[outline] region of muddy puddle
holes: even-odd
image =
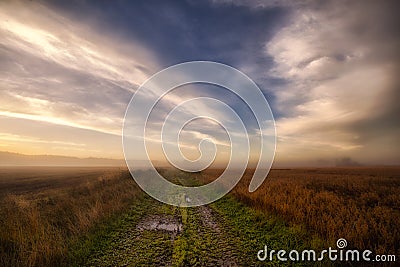
[[[136,227],[137,229],[142,231],[145,230],[160,230],[170,232],[176,234],[181,232],[183,227],[181,222],[176,218],[172,216],[169,216],[153,215],[144,219],[140,222],[138,224]]]

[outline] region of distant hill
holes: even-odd
[[[124,166],[126,165],[124,160],[101,158],[82,158],[65,156],[49,155],[28,155],[16,153],[8,152],[4,152],[0,151],[0,166]]]

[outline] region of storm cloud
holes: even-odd
[[[400,125],[399,121],[400,81],[400,28],[398,1],[270,1],[212,0],[171,2],[159,1],[114,2],[90,1],[8,1],[0,3],[0,150],[32,154],[52,154],[122,158],[121,135],[124,113],[131,97],[141,83],[158,71],[174,64],[192,60],[210,60],[232,65],[245,73],[259,85],[270,104],[276,120],[277,138],[276,165],[323,165],[328,162],[334,166],[337,159],[346,159],[363,164],[400,164]],[[171,107],[189,98],[202,95],[223,100],[237,110],[245,120],[251,134],[258,133],[251,116],[239,100],[219,89],[193,86],[177,91],[159,103],[152,130],[156,131]],[[183,144],[194,149],[201,139],[213,137],[217,143],[225,145],[227,140],[221,128],[205,123],[188,127]],[[208,110],[205,105],[197,110]]]

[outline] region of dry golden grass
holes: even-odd
[[[86,168],[23,168],[13,169],[1,168],[0,176],[0,266],[56,266],[68,264],[66,257],[72,244],[80,239],[98,223],[104,221],[111,216],[123,211],[130,206],[141,192],[130,177],[129,173],[126,169],[110,168],[106,169]],[[272,170],[268,178],[256,192],[248,193],[248,186],[251,176],[250,170],[231,193],[240,201],[266,213],[274,213],[289,223],[303,226],[309,231],[319,236],[334,246],[334,242],[339,238],[347,239],[349,246],[361,249],[369,249],[380,254],[400,254],[400,168],[333,168],[331,169],[292,169]],[[211,180],[221,170],[209,170],[202,173],[206,180]]]
[[[303,225],[310,231],[332,244],[339,238],[346,238],[350,247],[369,249],[381,254],[394,253],[398,255],[400,250],[400,168],[337,168],[327,169],[276,169],[271,171],[267,179],[259,189],[253,193],[248,193],[248,186],[251,176],[250,170],[233,190],[232,194],[240,201],[259,210],[269,213],[273,213],[290,223]],[[219,171],[209,171],[207,176],[212,177]]]
[[[66,264],[69,246],[77,240],[96,224],[112,215],[122,211],[130,205],[137,195],[139,190],[126,170],[115,168],[102,169],[90,168],[29,168],[9,169],[0,169],[0,230],[0,266],[57,266]]]

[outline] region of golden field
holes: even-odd
[[[103,168],[19,167],[19,168],[0,168],[0,266],[51,266],[70,265],[71,253],[75,253],[72,257],[79,256],[74,245],[94,229],[98,229],[100,224],[107,224],[109,218],[121,216],[129,207],[135,207],[143,193],[134,182],[127,170],[123,168]],[[259,189],[252,193],[247,192],[252,171],[248,170],[239,183],[230,193],[238,201],[266,215],[272,215],[280,218],[289,225],[298,226],[306,232],[333,246],[338,238],[345,238],[350,248],[368,249],[378,254],[400,254],[400,168],[371,168],[352,168],[273,169]],[[207,170],[191,178],[209,181],[216,177],[222,170]]]
[[[98,223],[113,215],[121,212],[133,202],[139,190],[135,185],[126,169],[114,168],[86,168],[36,167],[21,167],[17,168],[1,168],[0,173],[0,266],[51,266],[68,265],[67,258],[71,246]]]
[[[380,254],[400,254],[400,167],[379,167],[373,168],[359,167],[355,168],[272,169],[263,184],[253,193],[248,193],[248,185],[251,178],[252,171],[248,170],[244,177],[231,192],[240,202],[266,213],[272,213],[280,217],[289,223],[299,225],[334,246],[337,239],[344,238],[348,241],[349,247],[368,249]],[[204,176],[213,179],[221,171],[206,171]]]

